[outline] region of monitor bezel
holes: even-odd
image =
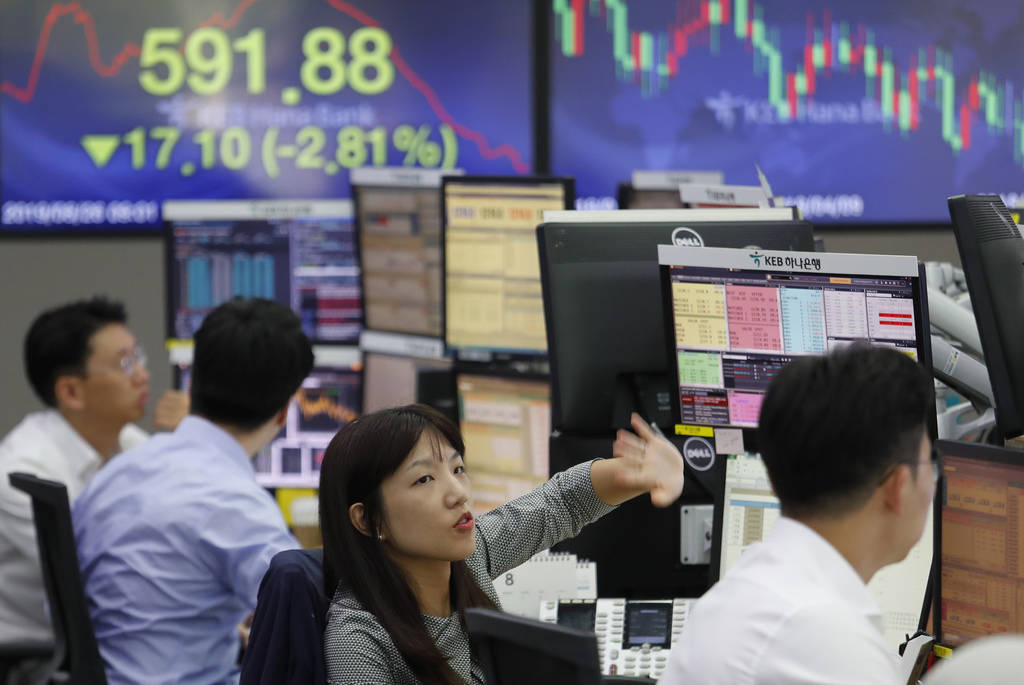
[[[442,222],[441,241],[441,267],[442,271],[441,306],[441,330],[446,354],[458,361],[483,363],[524,361],[531,362],[547,360],[548,350],[541,351],[517,349],[479,348],[453,345],[450,341],[447,326],[448,319],[447,304],[448,277],[447,272],[447,236],[448,228],[446,191],[450,184],[533,186],[545,184],[561,185],[563,193],[563,209],[572,210],[575,204],[575,181],[573,177],[563,176],[531,175],[526,176],[504,175],[467,175],[463,176],[443,176],[441,182],[441,218]]]
[[[936,440],[933,444],[939,468],[939,475],[934,502],[933,525],[932,600],[931,611],[934,635],[937,642],[944,645],[951,646],[945,639],[942,629],[942,591],[941,565],[942,553],[942,514],[947,484],[945,472],[946,457],[951,456],[972,461],[1021,468],[1024,472],[1024,450],[993,445],[954,440]]]
[[[268,208],[302,204],[306,205],[348,203],[350,213],[348,218],[353,225],[355,263],[359,269],[360,307],[359,332],[354,339],[336,340],[308,336],[311,344],[318,345],[348,347],[359,346],[359,337],[365,325],[365,304],[363,299],[362,260],[358,236],[355,231],[356,218],[354,200],[344,197],[340,199],[242,200],[227,199],[207,200],[169,200],[160,207],[163,220],[161,232],[164,254],[165,314],[166,340],[191,340],[191,338],[177,338],[175,328],[176,313],[174,306],[174,293],[176,262],[174,252],[174,226],[183,221],[265,221],[277,219],[285,220],[328,218],[341,219],[345,217],[331,216],[318,217],[312,213],[294,213],[276,216],[259,216],[254,209],[261,207]],[[253,214],[246,216],[240,213],[222,217],[212,216],[205,218],[176,219],[166,217],[166,206],[168,204],[202,204],[206,206],[226,205],[247,206]]]
[[[925,266],[923,262],[917,261],[917,276],[903,274],[899,277],[912,278],[912,289],[918,346],[918,361],[932,377],[933,373]],[[720,429],[742,430],[745,451],[754,452],[758,450],[757,435],[757,426],[716,425],[693,423],[684,423],[681,419],[681,404],[678,396],[680,384],[678,363],[670,363],[675,383],[672,404],[673,417],[678,431],[681,426],[697,426],[709,428],[713,431]],[[659,266],[661,274],[663,316],[665,323],[666,344],[671,352],[670,359],[674,357],[676,349],[674,316],[671,283],[671,265],[664,263],[659,246]],[[886,258],[917,259],[916,257],[887,255],[870,255],[846,253],[793,253],[788,256],[805,255],[809,257],[838,256],[847,258],[853,257],[881,264]],[[747,252],[733,248],[679,248],[705,252],[711,250],[721,251],[723,260],[731,259],[723,251],[735,253],[733,257]],[[930,412],[928,416],[928,428],[931,439],[935,440],[938,434],[937,415]],[[881,276],[890,275],[880,271],[874,272],[865,271],[854,275],[872,275]],[[823,270],[819,273],[843,276],[848,274]],[[727,261],[723,261],[720,266],[711,266],[710,268],[731,268]]]

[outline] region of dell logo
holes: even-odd
[[[699,471],[707,471],[714,465],[715,459],[715,451],[710,442],[704,438],[698,437],[690,437],[685,441],[683,449],[683,455],[686,462],[692,469]]]
[[[695,231],[689,228],[683,227],[678,227],[673,230],[671,237],[672,244],[676,246],[693,247],[704,247],[704,242],[701,236]]]

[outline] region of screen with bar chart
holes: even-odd
[[[673,353],[677,361],[678,417],[682,424],[756,428],[762,401],[772,379],[787,363],[800,356],[822,354],[857,341],[892,347],[930,366],[929,343],[922,305],[918,261],[912,257],[768,251],[660,246],[659,253],[668,300]]]
[[[350,201],[216,202],[173,201],[165,203],[164,212],[168,217],[167,232],[169,327],[174,338],[190,339],[210,310],[234,296],[274,299],[293,308],[302,320],[304,332],[313,340],[328,342],[356,342],[361,326],[360,270],[357,261]]]
[[[723,170],[729,183],[755,184],[755,162],[765,171],[774,191],[816,223],[947,222],[944,197],[967,192],[1001,193],[1009,206],[1024,198],[1024,86],[1018,67],[1024,57],[1024,7],[1019,2],[950,0],[922,3],[840,0],[825,3],[802,0],[684,0],[667,4],[628,0],[551,0],[552,172],[576,175],[579,207],[600,209],[614,203],[615,187],[635,169],[712,168]]]
[[[4,3],[0,32],[0,177],[0,231],[159,228],[161,201],[176,198],[349,198],[348,171],[360,167],[400,166],[441,169],[463,168],[474,173],[526,174],[532,169],[531,2],[481,3],[474,0],[448,0],[440,5],[392,0],[321,0],[296,4],[256,0],[163,1],[128,6],[116,1],[13,0]]]

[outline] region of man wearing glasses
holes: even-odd
[[[0,584],[0,642],[52,639],[50,622],[44,608],[45,598],[29,496],[10,487],[6,474],[19,470],[65,484],[72,501],[102,465],[114,455],[143,443],[149,435],[133,424],[143,416],[149,394],[149,377],[144,353],[126,324],[127,318],[123,305],[100,297],[56,307],[39,315],[31,325],[24,342],[25,370],[33,390],[48,408],[28,415],[0,442]],[[176,414],[176,419],[166,418],[170,429],[188,410],[180,395],[170,394],[163,402],[157,414]]]
[[[922,535],[935,492],[936,476],[928,428],[929,414],[935,411],[932,379],[925,369],[900,352],[887,348],[857,344],[822,357],[805,357],[789,364],[772,381],[761,408],[758,441],[763,461],[781,506],[781,515],[764,542],[750,547],[735,566],[696,604],[661,682],[669,685],[692,683],[743,685],[766,684],[894,684],[899,682],[895,649],[883,639],[882,612],[866,585],[879,569],[902,560]]]

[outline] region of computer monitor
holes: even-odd
[[[949,209],[979,333],[994,397],[997,428],[1004,438],[1014,437],[1024,433],[1024,332],[1024,247],[1020,229],[998,195],[962,195],[948,198]]]
[[[723,577],[749,547],[765,539],[780,516],[780,503],[772,490],[768,475],[760,456],[751,453],[727,456],[724,498],[716,504],[716,540],[720,554],[719,577]],[[920,628],[922,608],[926,599],[932,559],[933,538],[932,521],[930,516],[921,538],[902,561],[885,567],[877,572],[868,583],[868,588],[882,610],[884,638],[895,649]]]
[[[359,270],[350,201],[169,201],[164,204],[168,289],[168,328],[172,338],[190,339],[211,309],[234,296],[271,298],[292,308],[301,318],[304,331],[313,341],[351,343],[358,341],[362,315]]]
[[[813,250],[812,224],[793,220],[792,210],[717,209],[711,210],[576,212],[574,217],[550,215],[538,231],[548,348],[552,379],[553,427],[564,432],[599,435],[627,426],[633,409],[668,430],[673,424],[670,398],[674,381],[666,339],[657,256],[657,244],[680,244],[784,250]]]
[[[598,685],[602,682],[596,634],[591,630],[581,630],[560,625],[555,625],[487,609],[471,608],[465,611],[466,626],[482,665],[487,682],[493,685],[520,685],[524,683],[535,685]]]
[[[361,413],[362,385],[362,367],[360,350],[353,347],[323,346],[314,346],[314,369],[303,382],[289,405],[285,425],[270,443],[255,455],[253,463],[257,481],[267,487],[291,487],[314,488],[319,486],[320,467],[325,449],[338,430]],[[186,354],[174,367],[176,388],[188,392],[192,377],[191,359]]]
[[[407,405],[418,402],[431,403],[432,399],[426,392],[427,388],[421,386],[421,379],[432,373],[451,373],[452,365],[449,360],[437,360],[370,352],[364,354],[363,397],[362,407],[365,414],[383,409]]]
[[[351,171],[352,191],[360,253],[365,327],[370,330],[412,334],[441,338],[441,210],[440,189],[442,176],[454,171],[417,170],[402,168],[362,168]]]
[[[547,351],[535,228],[541,223],[544,210],[571,209],[574,196],[573,181],[567,178],[503,177],[467,176],[443,179],[444,253],[444,290],[443,327],[446,346],[461,359],[488,361],[494,357],[542,357]]]
[[[713,449],[711,438],[725,442],[742,435],[743,451],[756,452],[756,431],[761,403],[771,380],[780,369],[799,356],[822,354],[860,340],[901,350],[931,370],[930,345],[924,270],[915,257],[716,248],[697,249],[663,245],[658,248],[662,272],[663,300],[676,376],[674,403],[679,434],[692,434],[704,450]]]
[[[979,637],[1005,633],[1024,633],[1024,538],[1021,533],[1024,513],[1024,451],[965,442],[940,440],[935,445],[940,461],[942,475],[936,503],[935,554],[936,558],[934,619],[936,640],[954,647]]]
[[[696,183],[714,185],[724,184],[724,174],[719,171],[672,171],[639,170],[632,172],[630,183],[619,183],[617,200],[620,209],[676,209],[686,207],[681,199],[679,186],[684,183],[689,184]]]
[[[534,489],[549,478],[548,441],[550,433],[550,391],[548,383],[541,379],[473,374],[457,372],[456,379],[460,426],[465,443],[467,468],[472,486],[474,513],[484,513]]]

